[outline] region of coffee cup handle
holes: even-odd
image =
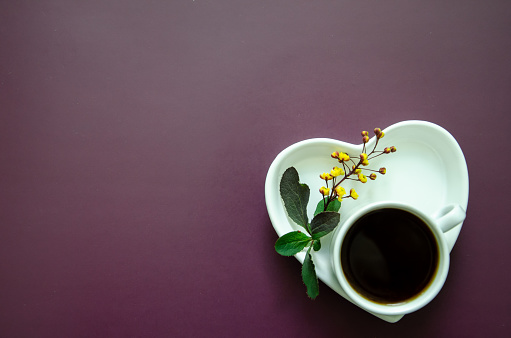
[[[466,217],[466,213],[464,209],[459,205],[455,204],[451,204],[444,207],[437,212],[434,217],[437,223],[440,228],[444,233],[450,230],[455,226],[463,221]]]

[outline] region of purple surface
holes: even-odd
[[[507,1],[393,1],[155,1],[9,1],[0,3],[0,337],[261,336],[402,336],[509,336],[511,317],[510,258],[511,220],[508,210],[510,185],[508,148],[511,123],[511,3]],[[281,150],[299,140],[314,137],[330,137],[358,144],[360,131],[411,119],[427,120],[439,124],[452,133],[464,151],[469,168],[470,198],[467,218],[451,257],[451,270],[444,289],[430,305],[395,324],[387,324],[348,303],[322,283],[317,301],[307,300],[297,261],[274,253],[275,235],[264,204],[264,179],[270,163]]]

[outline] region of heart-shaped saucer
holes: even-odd
[[[374,181],[369,180],[366,184],[350,180],[343,186],[348,192],[353,186],[359,194],[359,200],[345,199],[340,210],[341,216],[339,228],[349,214],[358,208],[376,201],[390,201],[405,202],[428,214],[434,214],[448,204],[458,204],[466,210],[468,202],[468,171],[463,153],[453,136],[439,126],[425,121],[403,121],[384,129],[385,137],[380,140],[379,150],[386,146],[396,146],[398,152],[377,157],[371,161],[369,168],[378,170],[382,166],[387,167],[387,175],[381,175]],[[319,177],[320,173],[327,172],[338,163],[329,156],[334,150],[356,156],[362,152],[362,144],[355,145],[327,138],[317,138],[302,141],[290,146],[278,154],[268,170],[265,185],[265,196],[268,213],[274,228],[279,236],[300,229],[287,215],[279,190],[279,185],[283,172],[293,165],[298,171],[301,183],[305,183],[310,187],[311,193],[308,209],[309,218],[314,212],[315,206],[321,198],[319,188],[325,184]],[[332,233],[321,239],[322,250],[312,253],[318,278],[346,299],[350,300],[341,288],[335,276],[330,257],[330,245]],[[461,222],[445,234],[449,250],[454,246],[462,226]],[[373,314],[386,321],[396,323],[403,315],[389,316]],[[303,264],[305,256],[305,250],[294,256]],[[367,145],[370,150],[374,145],[374,136]]]

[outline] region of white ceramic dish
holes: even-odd
[[[427,214],[435,213],[447,204],[458,204],[467,210],[469,185],[466,162],[460,147],[452,135],[438,125],[422,121],[404,121],[384,129],[385,137],[379,141],[378,149],[382,150],[384,146],[396,146],[398,152],[380,156],[372,160],[369,167],[376,170],[383,166],[387,168],[387,175],[381,175],[374,181],[369,180],[366,184],[353,181],[343,185],[347,191],[353,187],[357,189],[359,200],[346,199],[342,204],[340,226],[355,209],[372,202],[389,200],[408,203]],[[275,158],[268,171],[265,184],[265,195],[267,208],[271,222],[279,236],[301,228],[287,216],[279,191],[279,185],[283,172],[289,167],[294,166],[298,171],[301,183],[305,183],[310,187],[311,193],[308,209],[309,218],[313,213],[315,207],[321,196],[318,190],[325,183],[319,177],[320,173],[327,172],[338,163],[329,156],[333,151],[342,151],[358,157],[363,145],[355,145],[333,139],[317,138],[299,142],[285,149]],[[322,250],[312,253],[318,278],[346,299],[350,300],[340,287],[333,270],[330,255],[330,244],[332,233],[322,238]],[[445,234],[449,250],[453,248],[462,227],[462,222]],[[391,316],[376,315],[387,322],[397,322],[403,315]],[[303,264],[305,250],[294,256]],[[370,150],[375,142],[374,136],[367,145]]]

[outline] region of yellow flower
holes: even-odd
[[[320,174],[320,178],[324,180],[331,180],[334,178],[328,173],[322,173],[324,174]]]
[[[348,154],[342,152],[340,153],[339,154],[339,161],[341,162],[345,161],[349,161],[350,158]]]
[[[330,189],[323,186],[324,187],[322,187],[319,189],[320,193],[324,196],[328,196],[330,192]]]
[[[341,197],[345,195],[346,193],[345,189],[343,187],[339,186],[338,185],[335,189],[335,191],[337,194],[337,195]]]
[[[339,202],[342,202],[343,197],[342,196],[338,196],[338,198],[337,198]]]
[[[351,196],[354,200],[358,199],[358,195],[355,190],[356,189],[351,188],[353,189],[350,189],[350,198]]]
[[[331,156],[333,158],[339,158],[339,152],[336,151],[332,153]]]
[[[357,168],[358,169],[354,169],[357,167],[354,165],[352,166],[353,172],[354,174],[358,174],[361,173],[361,169]]]
[[[331,176],[336,177],[342,175],[344,175],[344,171],[341,168],[335,167],[331,170],[331,173],[330,171]]]
[[[358,175],[359,182],[360,180],[362,183],[366,183],[367,182],[367,178],[364,174],[360,173]]]
[[[369,163],[367,159],[368,155],[365,153],[361,153],[360,156],[361,164],[365,166],[369,165]]]

